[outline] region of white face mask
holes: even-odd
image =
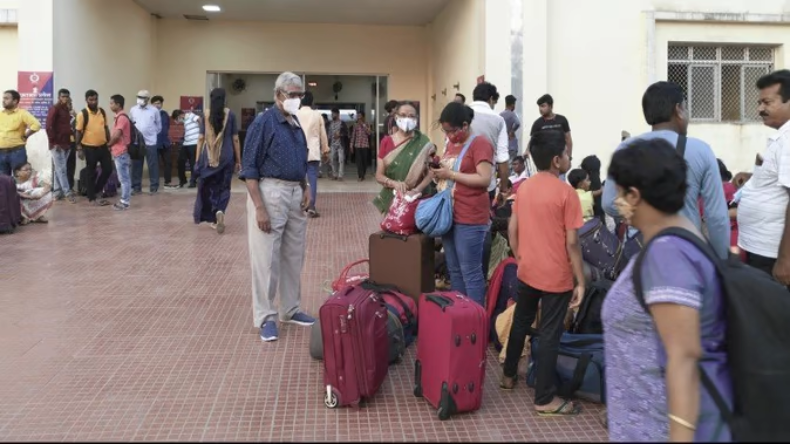
[[[296,114],[300,108],[301,102],[300,98],[290,98],[283,101],[283,107],[286,112],[292,115]]]
[[[139,99],[138,97],[136,104],[142,107],[146,105],[145,100],[143,99]]]
[[[396,123],[399,128],[403,131],[407,133],[414,131],[417,125],[416,119],[412,118],[396,118]]]

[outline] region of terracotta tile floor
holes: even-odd
[[[308,328],[283,326],[279,342],[263,344],[251,324],[250,289],[243,193],[233,193],[224,236],[190,222],[194,194],[186,191],[134,198],[132,210],[122,213],[80,205],[57,204],[51,213],[51,224],[22,227],[16,234],[0,237],[0,416],[0,440],[279,441],[603,441],[606,437],[595,406],[587,405],[579,418],[538,419],[531,408],[531,393],[522,382],[514,393],[502,393],[497,387],[499,368],[493,349],[490,354],[483,409],[441,423],[430,406],[412,395],[413,346],[402,363],[392,367],[383,388],[362,411],[325,409],[322,401],[322,365],[308,357]],[[347,262],[366,256],[367,235],[378,227],[370,193],[324,193],[318,198],[323,217],[309,222],[303,301],[305,309],[315,314],[326,293],[327,284]]]

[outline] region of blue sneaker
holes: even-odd
[[[314,318],[302,312],[298,312],[289,319],[282,322],[286,322],[296,324],[302,326],[312,326],[315,322]]]
[[[278,329],[276,323],[273,321],[267,321],[263,323],[260,329],[260,334],[261,340],[265,342],[270,342],[278,340]]]

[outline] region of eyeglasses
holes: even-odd
[[[449,130],[446,130],[446,129],[442,127],[442,131],[446,134],[452,134],[462,130],[462,128],[453,128]]]
[[[297,92],[299,91],[291,92],[284,91],[280,91],[287,97],[291,99],[302,99],[304,96],[304,92]]]

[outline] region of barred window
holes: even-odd
[[[755,84],[760,77],[773,71],[774,49],[769,47],[723,46],[694,46],[670,44],[668,55],[668,81],[679,84],[685,91],[691,121],[701,122],[758,122],[757,105],[759,94]]]

